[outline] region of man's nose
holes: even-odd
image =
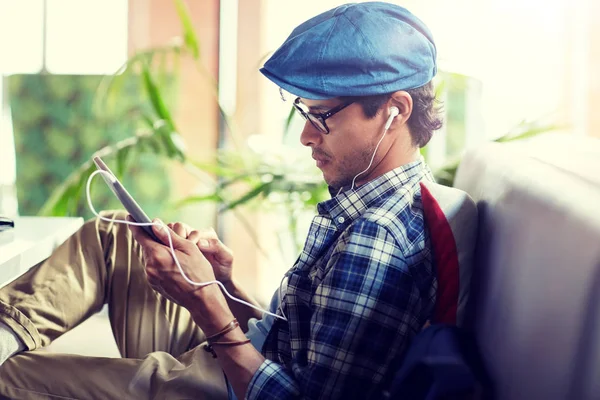
[[[311,122],[307,120],[304,125],[300,138],[301,144],[305,146],[310,147],[314,145],[318,145],[322,139],[322,133],[316,128],[314,126]]]

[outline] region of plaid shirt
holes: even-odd
[[[419,181],[433,179],[428,167],[420,160],[395,169],[351,191],[347,191],[318,205],[318,214],[312,222],[304,248],[288,275],[287,287],[282,303],[288,322],[276,319],[261,350],[266,359],[253,377],[246,395],[248,399],[359,399],[380,398],[386,376],[392,371],[394,363],[403,353],[409,340],[418,332],[433,312],[436,285],[428,236],[424,223]]]

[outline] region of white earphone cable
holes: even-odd
[[[196,282],[187,277],[180,264],[175,252],[170,231],[164,223],[141,223],[107,218],[100,215],[95,209],[91,201],[90,190],[92,179],[98,174],[105,174],[111,179],[115,178],[111,174],[106,171],[98,170],[93,172],[87,180],[86,189],[86,194],[88,205],[93,214],[100,219],[107,222],[111,222],[120,223],[137,226],[159,226],[163,229],[165,229],[168,236],[171,254],[180,272],[185,281],[194,286],[204,286],[212,284],[218,284],[224,292],[230,299],[277,318],[288,321],[283,311],[282,302],[281,288],[285,275],[280,283],[278,290],[279,310],[282,314],[281,316],[256,306],[250,303],[232,296],[226,289],[222,283],[216,280],[207,282]],[[383,134],[379,140],[371,157],[369,164],[366,169],[357,174],[352,181],[351,190],[353,190],[357,177],[368,171],[371,167],[378,149],[389,128],[390,122],[397,114],[393,114],[385,125]],[[343,188],[340,188],[339,194]]]
[[[183,278],[190,284],[194,286],[206,286],[212,284],[218,284],[224,292],[230,299],[277,318],[287,321],[287,317],[278,315],[263,309],[243,300],[237,298],[231,295],[226,289],[222,283],[216,280],[207,282],[195,282],[187,277],[176,255],[171,236],[171,232],[165,224],[156,222],[147,223],[129,222],[131,221],[111,219],[101,216],[95,209],[91,201],[90,190],[92,179],[98,174],[105,174],[112,179],[115,179],[111,174],[106,171],[100,170],[95,170],[90,176],[87,181],[86,188],[86,193],[88,205],[93,214],[100,219],[107,222],[111,222],[120,223],[137,226],[159,226],[167,232],[171,254]]]
[[[356,175],[353,179],[351,189],[352,191],[354,188],[357,177],[367,172],[371,167],[375,157],[377,151],[387,131],[387,129],[385,129],[383,134],[379,140],[373,153],[369,164],[366,169]]]
[[[376,146],[374,151],[371,157],[369,164],[366,169],[365,169],[359,173],[353,178],[352,183],[350,190],[353,190],[354,188],[357,177],[367,172],[371,167],[378,149],[389,128],[391,124],[392,119],[397,115],[399,114],[393,112],[389,119],[386,123],[384,127],[384,131]],[[343,188],[343,187],[338,191],[337,195],[338,195],[342,192]]]

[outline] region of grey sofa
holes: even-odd
[[[478,205],[479,221],[476,257],[468,322],[474,330],[484,361],[495,384],[498,399],[600,399],[600,140],[557,135],[553,137],[541,137],[528,143],[510,144],[490,144],[467,153],[458,169],[455,186],[469,193]]]

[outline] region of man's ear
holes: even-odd
[[[409,118],[412,113],[413,107],[413,101],[411,96],[408,92],[404,91],[397,91],[392,94],[390,99],[388,102],[388,109],[394,106],[398,108],[399,112],[398,116],[395,119],[394,123],[399,123],[404,124]]]

